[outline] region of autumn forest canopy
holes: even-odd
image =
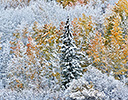
[[[0,0],[0,100],[128,100],[128,0]]]

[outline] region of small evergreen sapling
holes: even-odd
[[[65,87],[66,88],[68,87],[68,83],[72,81],[74,79],[78,79],[79,76],[82,76],[82,69],[80,65],[80,52],[76,52],[78,51],[78,49],[75,44],[75,41],[73,40],[73,36],[71,32],[70,33],[69,22],[69,17],[68,17],[65,28],[65,31],[61,38],[62,42],[61,47],[61,52],[62,52],[60,60],[62,62],[60,62],[62,70],[61,75],[62,73],[62,83]]]

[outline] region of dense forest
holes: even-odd
[[[0,0],[0,100],[128,100],[128,0]]]

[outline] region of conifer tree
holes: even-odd
[[[66,89],[69,85],[68,83],[72,81],[74,79],[78,79],[78,77],[82,75],[82,69],[80,65],[80,52],[76,52],[78,51],[78,49],[75,44],[75,41],[73,40],[73,36],[70,30],[69,23],[69,16],[66,23],[65,30],[63,31],[65,31],[61,38],[62,42],[61,47],[61,51],[62,53],[60,59],[61,62],[60,62],[62,70],[61,75],[62,73],[62,83],[65,87]]]

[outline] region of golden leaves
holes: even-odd
[[[16,79],[15,81],[18,83],[20,83],[20,81]]]
[[[126,0],[119,0],[117,4],[116,2],[117,7],[115,7],[116,12],[122,13],[121,12],[125,11],[128,16],[128,1]]]
[[[123,19],[122,13],[123,13],[127,16],[128,16],[126,10],[128,7],[128,1],[126,0],[119,0],[115,7],[114,6],[113,15],[107,18],[106,21],[107,22],[105,28],[104,33],[105,31],[105,38],[107,42],[106,47],[107,47],[107,51],[110,50],[112,51],[107,53],[110,55],[108,56],[107,60],[107,62],[109,58],[110,60],[108,64],[111,65],[113,72],[114,70],[115,78],[117,79],[121,79],[117,76],[120,75],[126,75],[128,74],[124,72],[127,70],[124,70],[128,68],[127,67],[126,63],[128,62],[127,58],[128,54],[127,52],[128,48],[127,41],[126,37],[127,37],[126,31],[124,31],[124,27],[122,27],[123,25],[122,26],[122,21],[125,22],[124,17]],[[114,63],[109,63],[112,62]],[[122,74],[123,73],[125,74]]]
[[[91,57],[93,58],[93,62],[97,68],[103,72],[107,72],[114,71],[115,77],[117,79],[119,78],[115,75],[126,75],[126,71],[128,70],[126,66],[127,61],[128,62],[127,58],[128,54],[127,49],[128,51],[128,45],[125,44],[127,40],[125,37],[128,37],[127,36],[126,34],[124,38],[123,36],[122,35],[122,31],[118,29],[122,29],[120,27],[118,28],[114,28],[116,26],[113,26],[112,33],[112,34],[113,35],[109,36],[111,40],[111,42],[110,40],[106,46],[105,43],[105,42],[107,38],[103,38],[105,37],[101,35],[102,34],[97,32],[95,37],[89,41],[92,42],[89,45],[89,47],[87,51],[87,55],[88,53],[90,58]],[[101,64],[104,69],[100,68]],[[104,71],[105,70],[107,71]]]
[[[108,19],[105,26],[105,28],[103,31],[106,33],[102,34],[98,32],[92,35],[91,37],[90,33],[94,33],[95,28],[93,28],[94,23],[92,23],[91,18],[92,17],[86,17],[85,14],[81,14],[84,16],[81,18],[74,18],[74,19],[71,23],[73,27],[73,33],[75,42],[76,40],[76,45],[81,48],[82,53],[87,53],[92,59],[95,66],[103,72],[107,72],[114,71],[116,75],[119,74],[124,73],[127,71],[126,64],[128,61],[128,39],[127,35],[125,36],[121,35],[123,34],[123,30],[121,26],[121,21],[122,19],[120,13],[108,18]],[[25,68],[22,68],[22,73],[29,79],[27,80],[32,80],[34,79],[37,72],[33,67],[40,68],[40,71],[45,70],[46,74],[50,76],[55,77],[60,80],[60,73],[58,72],[54,73],[52,69],[57,67],[53,66],[52,62],[50,61],[54,59],[54,57],[51,53],[59,53],[59,51],[60,47],[58,45],[60,41],[59,39],[61,34],[63,33],[64,26],[65,22],[61,22],[59,26],[61,27],[57,28],[51,24],[46,24],[40,27],[38,26],[38,22],[35,22],[33,28],[33,32],[28,32],[28,30],[26,27],[23,31],[23,34],[18,32],[13,34],[15,38],[15,42],[11,41],[10,43],[14,45],[14,46],[10,48],[12,49],[17,57],[26,57],[27,61],[25,63]],[[122,8],[125,9],[126,14],[127,12],[126,6],[115,9],[119,12],[122,10]],[[38,63],[42,66],[36,66],[36,62],[35,58],[37,58],[40,62]],[[28,40],[26,44],[24,44],[20,38]],[[120,7],[124,5],[124,3],[120,3],[124,1],[120,0],[119,0]],[[23,49],[26,48],[24,55],[22,55],[22,49]],[[49,62],[49,64],[44,63],[43,61],[45,60]],[[69,5],[67,4],[72,0],[68,0],[65,5]],[[16,69],[20,69],[21,65],[16,66],[19,67]],[[18,87],[21,87],[23,85],[18,84]],[[82,71],[86,72],[86,68]],[[33,41],[37,42],[36,43],[35,45]],[[82,66],[85,67],[85,65]],[[17,82],[19,82],[18,79]]]
[[[56,1],[63,5],[63,8],[67,7],[65,6],[70,6],[70,7],[74,6],[78,4],[82,5],[86,5],[88,3],[86,2],[90,0],[58,0]]]
[[[81,14],[84,16],[81,18],[74,18],[72,22],[70,23],[73,25],[73,29],[71,30],[74,32],[72,32],[74,36],[74,39],[76,42],[77,47],[82,46],[81,50],[84,52],[85,52],[85,51],[88,47],[89,44],[86,43],[88,43],[90,38],[92,38],[89,34],[91,31],[92,33],[94,29],[93,26],[92,28],[93,24],[91,20],[91,17],[86,17],[85,14]]]

